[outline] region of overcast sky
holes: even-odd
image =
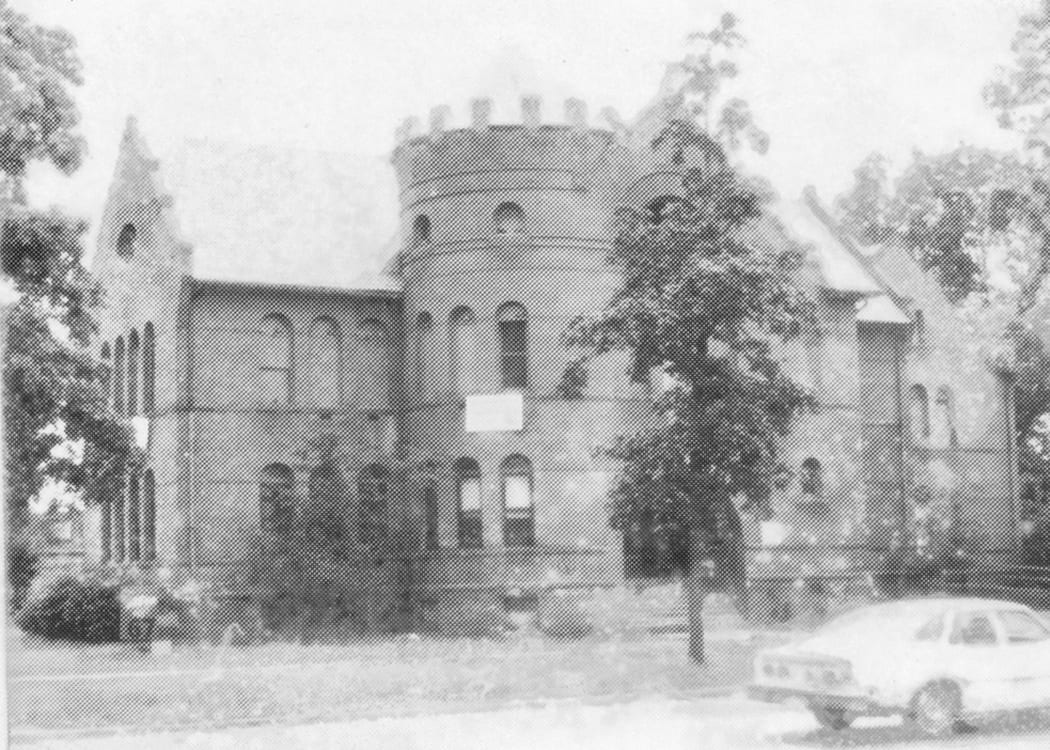
[[[727,9],[737,14],[748,42],[737,87],[773,140],[761,170],[783,191],[791,194],[812,183],[827,200],[848,186],[853,168],[865,154],[877,149],[903,160],[912,148],[942,151],[963,141],[1000,146],[1013,144],[981,102],[980,88],[1009,57],[1009,45],[1019,17],[1035,0],[614,0],[569,3],[555,0],[304,0],[284,3],[252,0],[10,0],[39,23],[64,26],[77,37],[87,79],[79,95],[90,156],[76,177],[58,179],[37,169],[29,186],[34,203],[57,203],[92,220],[102,206],[125,116],[135,114],[147,139],[163,147],[185,135],[373,154],[389,152],[395,127],[409,114],[426,121],[431,106],[448,103],[462,120],[470,97],[492,95],[500,120],[515,115],[521,94],[540,93],[549,118],[558,119],[565,95],[587,100],[593,121],[604,106],[614,106],[627,120],[655,95],[665,64],[681,57],[687,32],[708,27]]]

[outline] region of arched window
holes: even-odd
[[[113,557],[116,562],[125,562],[125,523],[126,519],[125,514],[125,494],[128,490],[126,476],[123,485],[115,500],[113,510],[113,532],[114,544]]]
[[[435,550],[439,548],[439,512],[436,465],[432,462],[425,462],[420,470],[420,483],[419,483],[421,503],[424,515],[425,529],[425,549],[430,550]]]
[[[152,322],[147,322],[144,327],[143,332],[142,357],[142,391],[143,411],[144,415],[152,415],[156,407],[156,348],[154,328]]]
[[[431,238],[431,223],[429,219],[426,215],[419,215],[414,218],[412,230],[413,230],[413,245],[417,247],[430,242]]]
[[[268,406],[281,406],[291,404],[291,388],[292,334],[290,323],[282,316],[269,315],[262,320],[261,360],[259,378],[261,402]]]
[[[117,238],[116,249],[119,256],[125,258],[130,258],[134,253],[137,236],[137,230],[134,224],[130,223],[126,223],[121,229]]]
[[[457,495],[458,537],[459,548],[479,548],[483,546],[482,507],[482,499],[480,469],[476,460],[461,457],[454,465]]]
[[[127,379],[127,413],[131,416],[138,416],[138,380],[140,345],[139,336],[137,330],[132,330],[128,338],[127,361],[128,374]]]
[[[451,373],[450,381],[454,392],[463,396],[475,390],[476,320],[473,311],[465,307],[459,307],[452,311],[450,318],[450,328],[449,357]]]
[[[100,509],[101,518],[100,516],[101,556],[102,562],[107,562],[111,560],[113,556],[113,532],[112,528],[113,506],[112,500],[108,498],[102,501]]]
[[[311,326],[309,335],[310,347],[309,359],[310,363],[309,376],[310,402],[313,407],[320,409],[336,409],[340,404],[340,331],[335,321],[329,318],[318,318]]]
[[[295,483],[293,470],[282,464],[269,464],[260,471],[260,514],[261,530],[265,536],[277,538],[287,538],[293,528],[295,509]]]
[[[495,233],[501,235],[510,235],[523,233],[525,229],[525,215],[521,206],[512,202],[504,202],[497,206],[493,215]]]
[[[390,485],[389,471],[383,466],[374,464],[365,467],[359,475],[358,490],[360,505],[360,518],[359,529],[360,541],[367,545],[379,545],[387,540],[386,514],[389,505]]]
[[[800,482],[800,489],[803,494],[815,497],[819,497],[822,493],[824,484],[823,469],[820,461],[813,457],[808,457],[801,463]]]
[[[954,396],[950,388],[943,386],[938,389],[935,403],[934,428],[931,437],[931,442],[938,447],[954,447],[957,443],[955,420],[955,413]]]
[[[156,557],[156,491],[154,474],[152,470],[146,470],[143,475],[142,486],[142,559],[146,561],[154,561]]]
[[[914,312],[912,327],[912,339],[914,347],[918,349],[923,349],[926,345],[926,328],[925,317],[923,311],[919,310]]]
[[[310,506],[310,527],[308,531],[313,539],[329,544],[341,543],[345,538],[345,532],[342,513],[342,509],[345,505],[345,489],[339,470],[329,462],[312,469],[308,479],[308,494]]]
[[[107,403],[111,403],[112,391],[111,393],[113,377],[111,360],[112,356],[110,346],[108,342],[103,342],[100,352],[100,357],[106,369],[103,379],[103,387],[104,397]]]
[[[433,334],[433,317],[427,312],[420,312],[416,319],[416,325],[413,360],[413,368],[416,397],[421,400],[425,400],[427,391],[427,362],[431,347],[431,342]]]
[[[113,397],[114,411],[118,416],[124,414],[124,388],[125,366],[125,346],[123,336],[116,338],[113,368],[113,385],[114,393]]]
[[[528,383],[528,340],[527,317],[525,308],[517,303],[507,303],[500,307],[497,313],[501,379],[502,387],[506,389],[524,389]]]
[[[509,546],[535,546],[535,527],[533,493],[533,476],[531,464],[525,457],[518,455],[507,457],[501,467],[504,515],[503,526],[504,545]]]
[[[389,352],[389,342],[386,327],[381,321],[374,319],[366,319],[360,323],[358,332],[360,361],[358,367],[361,379],[360,404],[380,409],[385,406],[390,385]]]
[[[131,561],[138,561],[140,557],[140,540],[141,542],[139,479],[137,475],[131,475],[129,482],[128,535],[128,556]]]
[[[917,384],[910,387],[909,398],[909,414],[910,430],[914,443],[920,445],[924,445],[930,440],[930,425],[928,395],[924,386]]]

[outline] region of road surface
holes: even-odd
[[[231,750],[388,750],[509,750],[543,748],[599,748],[603,750],[752,749],[773,748],[907,748],[917,750],[952,748],[979,748],[983,750],[1044,750],[1050,746],[1050,713],[996,721],[946,741],[928,741],[894,719],[861,719],[855,727],[840,733],[817,729],[814,720],[803,710],[755,703],[739,697],[676,701],[666,699],[640,700],[628,704],[582,705],[570,702],[512,708],[489,712],[387,718],[283,727],[259,726],[192,732],[171,732],[80,737],[17,733],[11,746],[53,750]]]

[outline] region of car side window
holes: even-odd
[[[924,624],[917,632],[915,637],[917,641],[930,642],[935,642],[940,641],[944,630],[944,615],[939,615]]]
[[[1038,642],[1050,639],[1050,630],[1047,626],[1031,615],[1025,612],[1016,610],[1004,610],[997,613],[1008,642],[1012,644]]]
[[[979,646],[996,645],[997,639],[995,631],[988,615],[984,613],[969,613],[963,612],[956,614],[950,639],[951,644],[957,644]]]

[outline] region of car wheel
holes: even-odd
[[[953,732],[959,723],[959,715],[961,707],[961,698],[957,686],[948,682],[937,682],[925,686],[913,698],[911,706],[911,718],[914,724],[928,736],[944,736]]]
[[[819,705],[813,705],[809,708],[820,725],[824,728],[836,731],[840,731],[849,727],[855,717],[851,714],[847,713],[845,709]]]

